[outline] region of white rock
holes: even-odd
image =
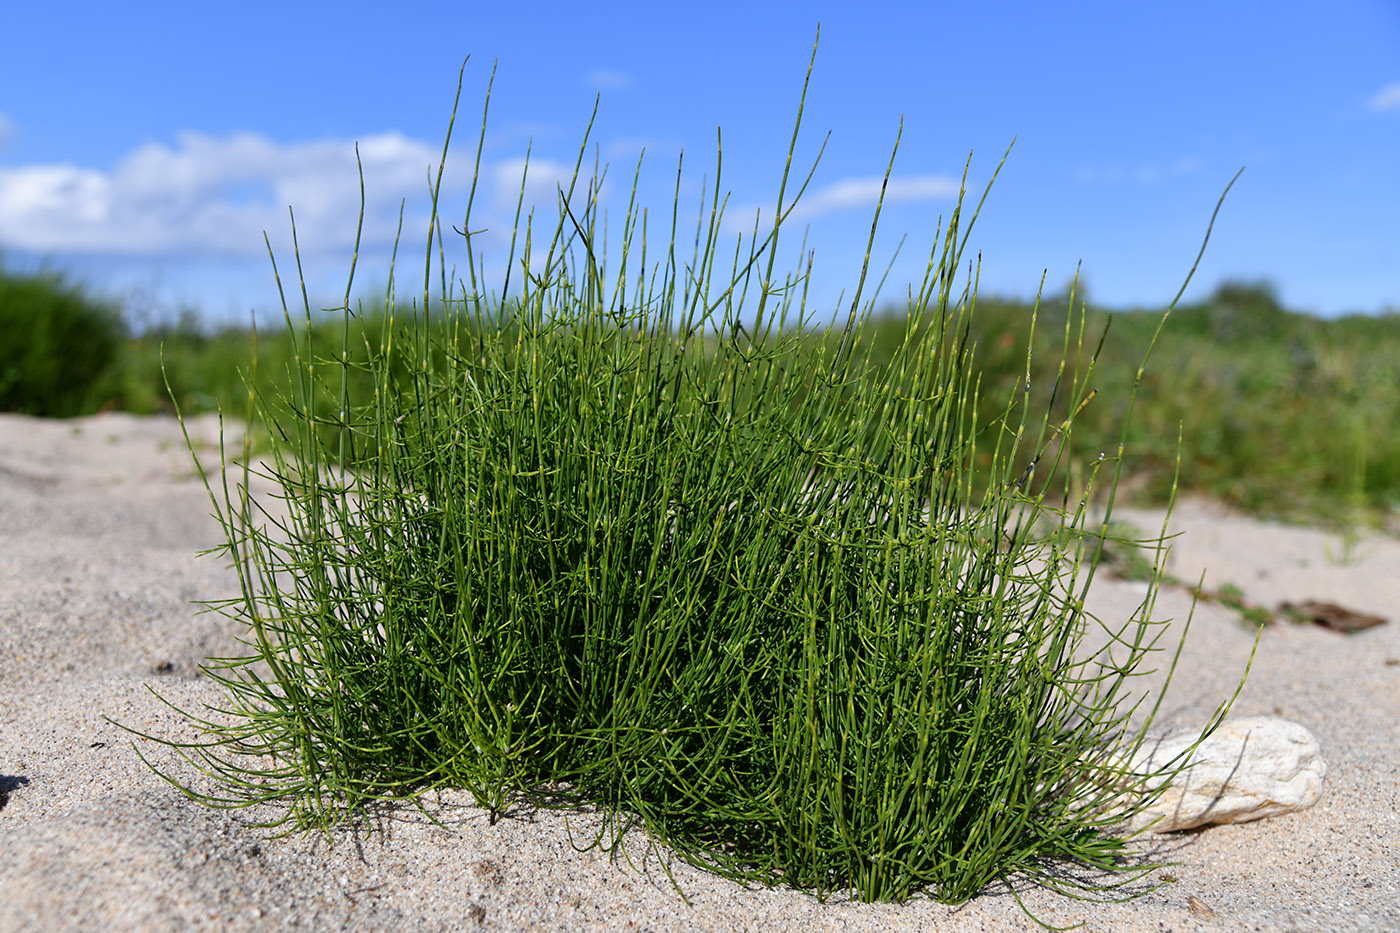
[[[1252,717],[1225,722],[1193,752],[1188,763],[1152,806],[1133,817],[1126,826],[1134,831],[1150,826],[1151,832],[1164,833],[1212,824],[1245,822],[1304,809],[1318,802],[1326,769],[1316,738],[1300,724],[1272,717]],[[1199,736],[1199,730],[1184,730],[1146,741],[1132,760],[1132,771],[1140,775],[1160,769],[1187,750]],[[1165,776],[1143,782],[1149,787],[1161,786]]]

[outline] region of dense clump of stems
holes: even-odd
[[[801,269],[779,281],[773,262],[797,177],[785,173],[772,224],[724,259],[719,166],[688,257],[678,246],[680,175],[667,244],[658,259],[634,191],[612,255],[604,249],[598,178],[582,177],[583,147],[551,232],[519,218],[503,290],[489,292],[466,208],[466,276],[449,275],[436,204],[426,252],[441,273],[406,316],[390,285],[375,340],[354,355],[348,286],[341,346],[312,345],[316,329],[288,327],[300,339],[284,392],[252,398],[253,414],[273,439],[266,459],[211,485],[242,595],[222,608],[248,627],[248,656],[209,662],[229,701],[219,713],[195,718],[206,737],[176,746],[215,783],[186,791],[219,807],[279,801],[286,830],[328,828],[374,801],[462,787],[496,818],[513,798],[601,804],[619,830],[635,823],[684,858],[734,878],[895,901],[922,890],[955,903],[1019,872],[1052,885],[1111,889],[1050,871],[1058,859],[1117,869],[1124,840],[1108,830],[1151,796],[1124,766],[1151,719],[1128,686],[1157,641],[1153,587],[1132,619],[1097,621],[1083,607],[1104,535],[1090,504],[1111,504],[1122,451],[1104,451],[1070,482],[1065,476],[1075,417],[1050,423],[1052,403],[1077,414],[1090,402],[1092,369],[1061,365],[1052,386],[1026,380],[985,419],[969,326],[976,304],[975,266],[962,266],[972,222],[961,199],[938,233],[893,361],[871,364],[864,267],[845,319],[817,335]],[[1064,359],[1081,359],[1085,333],[1069,319]],[[281,490],[272,502],[250,494],[252,469]]]

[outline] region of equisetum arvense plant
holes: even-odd
[[[281,392],[250,391],[250,418],[271,440],[259,461],[245,444],[239,469],[204,472],[242,589],[219,608],[247,627],[246,657],[210,660],[205,670],[227,693],[219,711],[188,714],[203,737],[172,745],[207,778],[177,783],[194,798],[221,807],[277,802],[281,830],[327,829],[377,803],[462,788],[495,818],[515,799],[551,806],[598,805],[611,817],[594,842],[613,847],[632,825],[682,858],[737,880],[896,901],[922,891],[952,903],[1013,878],[1109,897],[1141,871],[1112,827],[1153,798],[1125,767],[1157,709],[1133,688],[1163,629],[1153,612],[1164,547],[1155,541],[1153,584],[1131,619],[1095,619],[1085,607],[1124,458],[1123,451],[1076,452],[1073,417],[1094,400],[1081,316],[1071,315],[1054,384],[1025,381],[1006,399],[983,398],[968,324],[976,310],[977,269],[964,252],[979,209],[962,198],[935,231],[925,279],[908,293],[905,336],[889,362],[870,356],[869,247],[850,301],[839,316],[806,303],[810,255],[782,274],[779,235],[812,176],[790,175],[801,104],[772,220],[731,244],[725,236],[720,159],[692,228],[680,209],[680,171],[662,248],[634,189],[608,246],[597,177],[583,174],[588,133],[550,225],[520,206],[499,291],[487,282],[472,220],[476,175],[461,220],[442,223],[436,171],[422,295],[403,303],[391,276],[381,307],[352,306],[347,283],[339,343],[314,340],[310,302],[286,321],[299,346]],[[1063,859],[1113,874],[1055,872]]]

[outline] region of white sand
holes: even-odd
[[[191,735],[189,727],[145,690],[148,683],[181,705],[219,704],[222,693],[195,669],[203,657],[236,651],[230,623],[215,615],[196,615],[190,600],[232,596],[237,580],[218,560],[193,554],[222,540],[173,421],[112,414],[63,423],[0,415],[0,788],[9,798],[0,813],[0,930],[378,929],[923,930],[1033,930],[1011,895],[993,891],[955,909],[922,898],[900,906],[828,903],[788,890],[748,890],[677,863],[670,865],[691,903],[682,902],[639,834],[627,847],[636,864],[573,850],[563,814],[518,812],[494,825],[462,795],[443,795],[443,829],[407,809],[381,825],[382,834],[272,839],[247,824],[277,811],[215,811],[190,801],[139,762],[126,735],[103,717],[166,736]],[[1022,892],[1028,906],[1048,922],[1097,930],[1400,930],[1400,620],[1348,637],[1312,626],[1281,625],[1268,629],[1235,715],[1275,714],[1301,723],[1318,735],[1329,769],[1321,802],[1306,812],[1235,826],[1215,827],[1161,839],[1177,882],[1125,905],[1094,905],[1035,890]],[[1197,502],[1178,509],[1172,571],[1191,579],[1208,567],[1208,586],[1232,581],[1257,603],[1316,598],[1393,618],[1400,607],[1400,541],[1366,538],[1348,562],[1336,535],[1239,518]],[[1196,724],[1234,687],[1253,638],[1228,609],[1202,605],[1160,724]],[[1099,580],[1091,604],[1104,616],[1121,618],[1139,603],[1143,585]],[[1184,619],[1190,597],[1164,590],[1156,615]],[[200,779],[158,746],[150,754],[185,779]],[[1138,525],[1153,531],[1153,513],[1133,513]],[[575,833],[597,818],[574,816]]]

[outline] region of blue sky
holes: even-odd
[[[470,55],[443,202],[447,218],[461,216],[488,77],[497,63],[476,212],[491,281],[498,282],[523,155],[533,145],[530,192],[548,212],[555,181],[572,163],[597,94],[603,95],[593,138],[610,170],[603,206],[620,218],[638,156],[645,147],[640,194],[659,238],[683,150],[682,229],[693,228],[702,177],[713,183],[716,127],[722,127],[731,237],[771,210],[818,21],[822,31],[796,162],[805,166],[832,132],[803,210],[780,247],[780,267],[794,268],[803,228],[814,251],[813,305],[834,308],[857,280],[879,179],[903,116],[904,130],[873,260],[882,267],[903,234],[909,236],[883,296],[896,301],[922,273],[940,218],[950,212],[970,152],[969,189],[979,196],[1009,143],[1017,141],[973,233],[984,293],[1032,296],[1044,272],[1049,291],[1062,289],[1080,262],[1095,304],[1158,307],[1171,299],[1193,259],[1219,194],[1242,165],[1188,297],[1203,297],[1224,279],[1271,280],[1286,306],[1327,314],[1400,308],[1400,8],[1398,1],[1260,2],[769,3],[281,3],[230,4],[10,5],[0,66],[0,251],[10,268],[58,268],[151,318],[188,306],[215,320],[278,308],[262,231],[269,235],[284,275],[293,268],[286,208],[295,208],[304,266],[316,303],[337,303],[349,263],[359,196],[353,145],[365,160],[369,220],[356,277],[358,294],[384,283],[399,201],[407,198],[407,254],[421,254],[427,167],[437,161],[462,59]],[[460,241],[449,243],[449,262],[466,265]]]

